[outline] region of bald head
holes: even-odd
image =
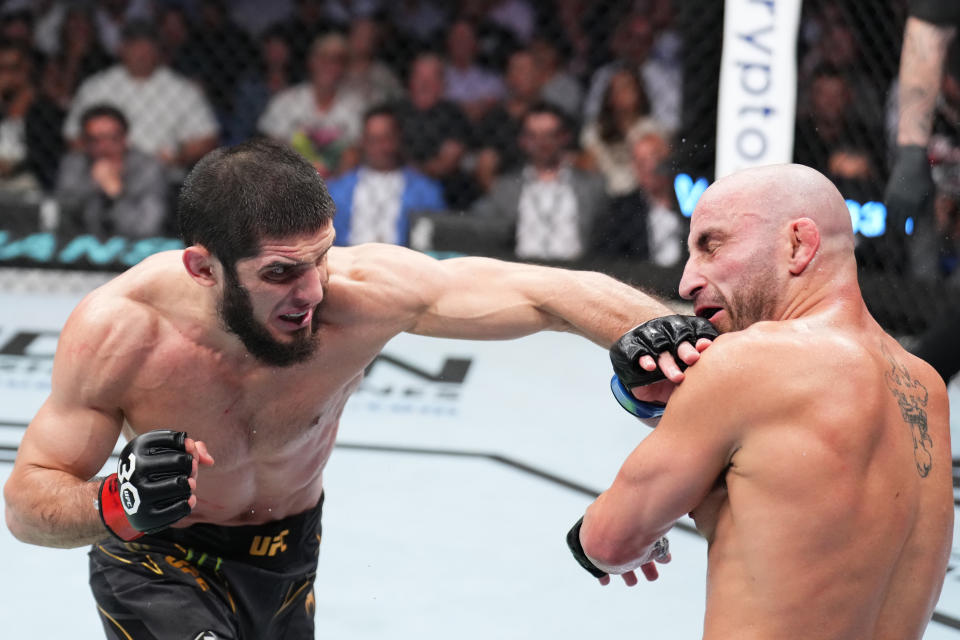
[[[815,223],[823,240],[837,241],[838,246],[853,249],[853,231],[850,215],[844,199],[831,181],[818,171],[804,165],[786,164],[746,169],[720,179],[705,192],[698,204],[694,217],[702,210],[707,215],[718,213],[735,216],[748,216],[776,229],[794,219],[807,218]]]

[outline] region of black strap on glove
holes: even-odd
[[[583,549],[580,539],[580,532],[583,520],[582,516],[569,531],[566,538],[568,546],[577,562],[592,575],[598,579],[607,576],[608,574],[594,565],[586,555]]]
[[[716,339],[718,332],[708,320],[696,316],[678,315],[670,315],[650,320],[632,329],[623,335],[610,349],[610,356],[614,371],[624,387],[629,389],[650,384],[665,379],[665,374],[658,368],[653,371],[645,371],[639,364],[639,358],[648,354],[656,360],[661,353],[670,351],[680,369],[684,370],[686,366],[677,355],[677,350],[680,344],[687,342],[694,346],[700,338]]]

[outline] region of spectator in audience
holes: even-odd
[[[158,38],[162,64],[173,67],[181,58],[180,53],[193,36],[193,30],[185,9],[181,5],[169,4],[158,9],[157,21],[158,29]]]
[[[293,85],[291,50],[284,36],[284,32],[280,26],[276,25],[264,31],[259,37],[259,61],[244,71],[245,75],[239,81],[233,105],[233,113],[224,136],[226,144],[231,145],[244,141],[256,133],[257,122],[272,98]]]
[[[351,149],[360,139],[362,115],[366,107],[361,97],[341,86],[345,76],[348,52],[346,39],[340,34],[333,33],[317,37],[309,55],[309,81],[284,90],[271,99],[258,124],[259,131],[263,134],[290,145],[313,164],[324,178],[337,175],[355,164],[351,157]]]
[[[101,44],[110,54],[122,56],[121,48],[124,44],[124,31],[128,23],[150,21],[153,17],[151,0],[97,0],[96,18],[97,28]]]
[[[231,20],[225,0],[199,0],[199,23],[189,39],[180,50],[174,61],[174,69],[200,85],[214,110],[221,125],[228,121],[232,113],[232,103],[238,79],[243,71],[251,67],[256,57],[255,47],[250,37]]]
[[[655,40],[653,26],[648,16],[642,13],[634,12],[621,22],[615,30],[612,45],[616,60],[601,67],[593,73],[584,109],[585,121],[595,119],[598,115],[611,78],[621,68],[625,66],[636,70],[642,79],[645,92],[650,99],[652,116],[673,133],[679,128],[682,103],[682,73],[678,64],[674,61],[662,59],[651,55]]]
[[[670,145],[662,133],[651,131],[640,136],[630,145],[636,188],[612,199],[608,215],[600,218],[596,236],[595,255],[610,258],[625,258],[649,261],[659,266],[670,267],[678,264],[683,255],[684,222],[676,209],[669,166]]]
[[[620,196],[636,188],[636,174],[632,160],[631,143],[644,133],[665,128],[651,117],[648,99],[643,87],[642,80],[634,69],[625,66],[613,74],[607,87],[601,108],[596,120],[589,122],[582,130],[580,141],[583,150],[582,159],[584,168],[598,170],[604,178],[607,191],[610,196]]]
[[[842,143],[832,149],[827,159],[827,175],[844,197],[862,203],[869,201],[881,201],[883,194],[883,185],[878,167],[875,162],[876,155],[869,150],[868,146],[872,141],[866,139],[855,142]]]
[[[0,15],[0,38],[19,43],[28,48],[34,56],[43,54],[39,52],[34,52],[34,17],[30,10],[26,9],[4,10]]]
[[[667,135],[652,130],[638,137],[631,145],[638,189],[644,194],[648,205],[647,220],[649,259],[659,266],[668,267],[680,264],[683,255],[687,229],[684,219],[678,209],[674,191],[674,175],[670,164],[671,146]]]
[[[465,20],[458,20],[452,24],[447,34],[447,62],[445,70],[445,97],[459,104],[469,119],[476,122],[495,104],[504,97],[505,89],[502,79],[499,75],[478,65],[476,61],[477,51],[477,38],[473,24]]]
[[[539,103],[531,108],[524,118],[520,144],[527,155],[527,163],[520,171],[498,178],[489,194],[475,204],[472,211],[477,216],[516,222],[516,256],[522,259],[567,261],[580,259],[589,253],[598,218],[606,214],[607,202],[602,177],[576,168],[565,161],[565,151],[571,139],[567,116],[561,109],[546,103]]]
[[[361,19],[370,19],[380,12],[383,3],[382,0],[323,0],[322,5],[323,16],[327,23],[338,31],[346,31],[354,21]]]
[[[475,172],[478,182],[485,191],[489,191],[497,175],[517,169],[525,159],[519,143],[522,122],[529,109],[540,100],[540,80],[533,55],[528,50],[519,50],[512,54],[508,63],[506,76],[507,96],[503,102],[494,106],[482,119],[477,129],[479,147],[475,159]]]
[[[593,69],[590,61],[593,45],[590,35],[594,24],[589,19],[591,10],[598,5],[588,0],[554,0],[555,13],[549,13],[541,17],[541,30],[537,37],[565,45],[566,70],[577,77],[586,77]],[[543,17],[547,17],[547,22],[543,24]],[[581,116],[579,110],[576,115]]]
[[[388,12],[390,23],[394,25],[400,35],[414,43],[424,46],[433,41],[446,25],[446,5],[438,0],[396,0],[388,3],[386,8]]]
[[[348,38],[349,62],[345,85],[350,90],[358,94],[368,105],[378,105],[397,100],[403,96],[403,86],[392,70],[377,57],[381,35],[380,23],[371,18],[360,18],[352,22]]]
[[[155,236],[164,234],[167,214],[168,183],[163,165],[154,157],[129,147],[127,143],[128,122],[123,113],[114,107],[105,104],[92,106],[80,115],[80,150],[72,152],[65,157],[62,163],[56,185],[56,197],[69,209],[76,207],[80,213],[80,231],[102,237],[118,235],[136,238]]]
[[[189,81],[160,63],[160,54],[156,32],[150,24],[134,21],[125,27],[120,56],[121,62],[89,78],[82,83],[72,104],[64,128],[64,136],[75,143],[81,133],[79,125],[80,114],[93,105],[105,103],[115,106],[125,114],[129,122],[129,143],[135,148],[156,156],[168,166],[172,178],[177,179],[200,158],[217,146],[218,125],[211,109],[201,91]]]
[[[801,86],[810,84],[809,79],[817,69],[823,65],[830,65],[844,76],[851,91],[851,107],[862,121],[877,125],[882,121],[883,99],[879,85],[862,54],[858,41],[858,36],[846,17],[841,15],[841,19],[829,22],[825,24],[815,45],[804,57],[800,64]],[[808,104],[801,103],[797,108],[801,113],[809,108]]]
[[[563,56],[559,47],[553,38],[544,33],[539,33],[533,39],[530,46],[530,51],[534,59],[534,64],[540,79],[540,94],[543,100],[557,105],[564,109],[570,117],[579,118],[583,100],[583,90],[578,80],[570,73],[564,69]]]
[[[265,2],[261,0],[229,0],[231,18],[248,33],[258,38],[266,30],[282,25],[292,14],[294,10],[294,2],[290,0],[283,0],[279,2]]]
[[[28,112],[36,94],[36,90],[31,81],[32,63],[30,53],[22,42],[7,39],[0,42],[0,113],[3,117],[0,121],[0,187],[4,191],[26,191],[39,188],[36,179],[26,168],[27,145],[26,140],[26,121]]]
[[[46,65],[48,57],[47,52],[36,46],[35,13],[29,5],[18,7],[14,4],[14,7],[5,9],[0,13],[0,39],[21,44],[29,53],[32,72],[37,73],[42,72]],[[0,7],[4,3],[0,0]]]
[[[408,82],[408,96],[395,105],[401,125],[403,146],[411,161],[421,172],[443,184],[445,199],[450,207],[459,210],[468,207],[481,192],[474,179],[462,170],[461,162],[470,144],[470,126],[466,117],[456,104],[443,98],[444,90],[443,62],[436,54],[424,53],[417,56],[411,64]]]
[[[20,41],[0,40],[0,189],[10,192],[25,192],[50,187],[62,150],[62,141],[56,133],[63,119],[63,112],[35,86],[33,57],[28,46]]]
[[[280,28],[291,50],[292,70],[295,81],[299,82],[305,79],[307,74],[307,63],[310,57],[310,50],[318,35],[331,31],[331,25],[324,20],[323,5],[323,0],[294,0],[295,13],[289,19],[280,24]]]
[[[328,182],[330,194],[336,206],[335,228],[337,245],[351,245],[372,242],[408,245],[410,214],[417,211],[447,209],[440,184],[403,163],[399,122],[393,110],[387,106],[378,106],[364,114],[361,167]]]
[[[63,24],[68,12],[73,9],[83,9],[90,12],[94,22],[96,38],[101,48],[111,56],[118,54],[123,28],[130,21],[154,20],[153,0],[50,0],[38,2],[31,2],[35,20],[34,41],[38,49],[47,55],[54,55],[61,49]]]
[[[447,14],[449,5],[438,0],[394,0],[385,6],[387,22],[395,29],[396,35],[409,46],[418,51],[431,45],[443,32],[447,23]]]
[[[829,157],[834,150],[848,144],[862,145],[868,141],[879,141],[883,139],[880,130],[863,121],[852,107],[851,89],[845,76],[832,65],[822,65],[814,71],[810,88],[810,114],[797,119],[794,148],[795,162],[812,167],[825,174],[829,174]],[[874,166],[881,166],[882,162],[877,148]]]
[[[506,22],[516,17],[504,14],[494,15],[497,0],[463,0],[456,3],[455,22],[464,21],[472,25],[476,42],[475,63],[480,67],[500,72],[506,67],[508,55],[518,49],[526,46],[530,36],[522,37],[518,36],[518,31]],[[512,0],[507,4],[513,4]]]
[[[536,26],[536,13],[531,3],[526,0],[462,0],[458,4],[459,17],[468,20],[477,25],[479,31],[485,31],[489,35],[491,27],[506,32],[509,41],[504,42],[494,36],[495,44],[507,46],[511,49],[529,44]]]
[[[519,43],[529,44],[536,26],[536,13],[531,3],[527,0],[480,0],[485,8],[485,15],[487,20],[509,30]]]
[[[43,77],[44,89],[51,99],[64,111],[68,108],[81,82],[88,77],[105,69],[112,64],[112,59],[103,48],[98,39],[92,10],[85,6],[74,6],[66,11],[60,25],[60,36],[57,49],[51,55],[44,69]]]

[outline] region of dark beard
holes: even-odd
[[[218,313],[226,330],[236,335],[251,354],[260,361],[270,366],[285,367],[306,361],[315,353],[319,344],[317,329],[318,325],[318,309],[314,310],[311,327],[302,329],[294,334],[292,342],[281,342],[273,338],[266,327],[255,319],[249,292],[239,281],[235,273],[229,268],[224,268],[226,276],[223,296],[218,305]]]

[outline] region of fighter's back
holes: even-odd
[[[941,590],[951,543],[953,511],[948,412],[945,386],[931,367],[906,352],[871,321],[850,330],[798,321],[761,324],[722,338],[704,354],[704,363],[721,358],[733,363],[749,380],[731,385],[731,402],[743,405],[744,425],[724,481],[693,515],[710,542],[705,638],[904,639],[921,637]]]

